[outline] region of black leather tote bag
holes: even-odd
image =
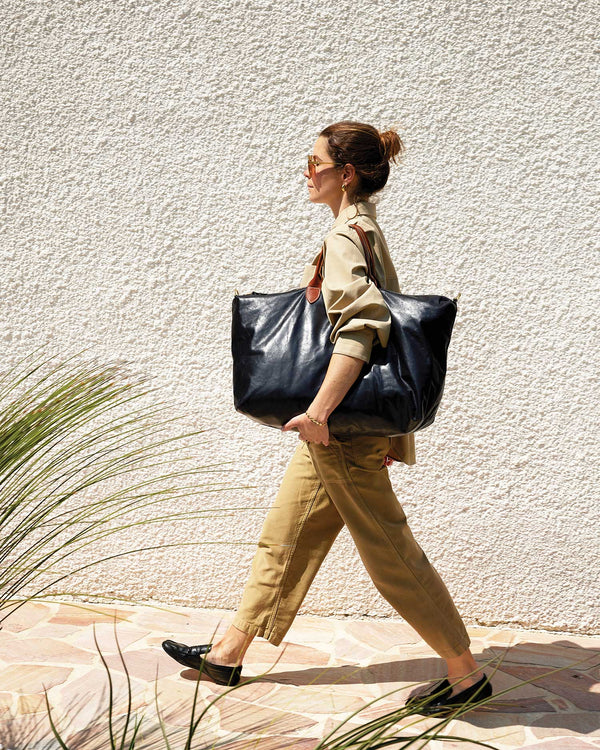
[[[280,428],[295,415],[305,412],[322,384],[333,350],[329,336],[332,330],[321,293],[323,255],[321,251],[313,278],[307,287],[276,294],[253,293],[235,296],[233,302],[232,339],[234,404],[238,411],[265,425]],[[432,424],[442,397],[447,365],[447,352],[457,311],[457,300],[435,295],[412,296],[379,289],[391,313],[391,329],[388,346],[373,345],[371,358],[341,403],[329,417],[329,429],[333,435],[359,434],[378,436],[393,436],[417,431]],[[363,228],[353,224],[362,241],[370,280],[378,286],[373,252]]]

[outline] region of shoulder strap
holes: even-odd
[[[375,261],[374,254],[365,231],[357,224],[348,224],[359,234],[365,255],[367,270],[367,275],[377,288],[382,288],[377,276],[375,270]],[[318,257],[314,275],[306,288],[305,296],[309,303],[313,303],[319,298],[322,282],[322,277],[321,273],[323,265],[323,257],[324,243]]]
[[[349,224],[349,226],[356,230],[361,240],[365,254],[368,276],[378,288],[382,288],[375,272],[375,259],[374,254],[365,231],[357,224]]]

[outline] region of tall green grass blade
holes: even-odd
[[[51,709],[46,688],[44,686],[44,693],[48,718],[52,733],[56,740],[59,744],[62,750],[69,750],[68,746],[63,741],[53,720]]]
[[[163,720],[160,709],[158,699],[158,667],[157,667],[155,679],[154,701],[157,718],[163,741],[165,750],[172,750],[168,737],[164,720]],[[192,706],[195,707],[195,699]],[[196,699],[196,693],[194,697]]]
[[[113,716],[114,698],[113,685],[111,673],[105,658],[99,646],[97,639],[95,627],[93,629],[94,642],[107,675],[109,693],[108,698],[109,698],[108,715],[108,727],[111,750],[116,750],[113,725]]]
[[[133,731],[129,742],[127,750],[135,750],[137,737],[143,720],[143,715],[136,718],[134,725]]]
[[[120,750],[124,749],[127,738],[127,732],[131,718],[132,710],[132,692],[130,675],[118,640],[116,625],[116,619],[113,618],[113,628],[116,646],[118,651],[118,654],[126,677],[127,687],[127,701],[128,699],[125,721],[120,746]],[[138,731],[134,731],[132,741],[135,745],[135,736]],[[130,744],[130,750],[134,746]]]

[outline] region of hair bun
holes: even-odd
[[[380,133],[383,155],[386,161],[392,160],[396,164],[396,156],[398,155],[402,156],[405,149],[404,145],[395,129],[390,129]]]

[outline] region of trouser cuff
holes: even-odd
[[[275,646],[279,646],[281,643],[285,634],[280,632],[277,628],[267,628],[261,625],[256,624],[237,616],[233,620],[232,624],[237,628],[248,635],[255,637],[261,637],[265,639]]]

